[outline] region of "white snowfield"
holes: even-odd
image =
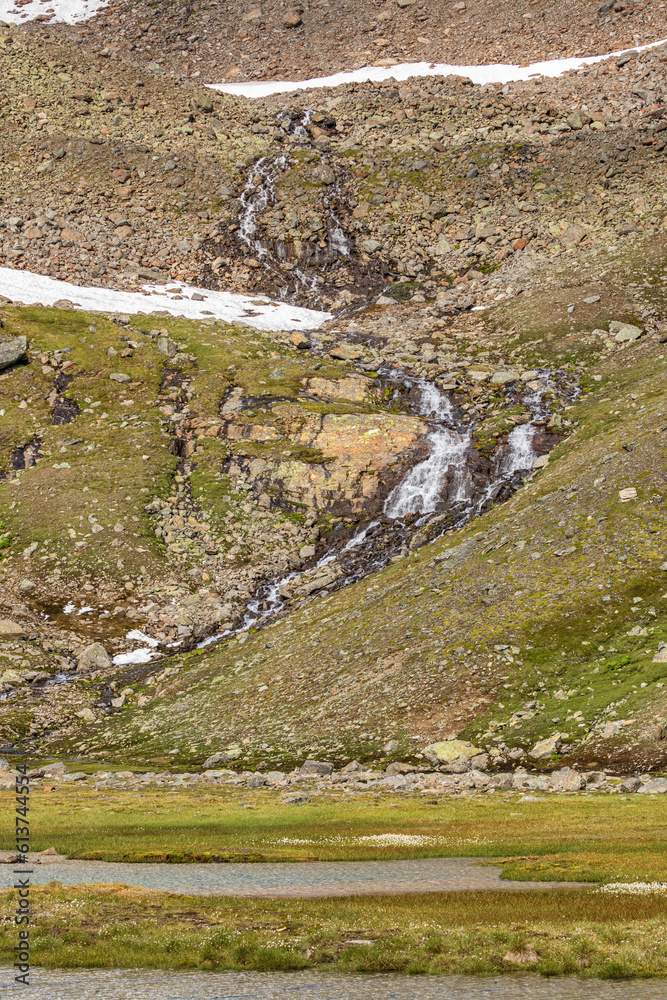
[[[107,6],[108,0],[48,0],[31,0],[23,6],[17,7],[12,0],[0,0],[0,21],[19,24],[36,19],[40,14],[48,18],[50,22],[61,22],[72,24],[90,19],[100,10]]]
[[[173,282],[164,286],[145,284],[142,292],[130,292],[106,288],[82,286],[25,271],[0,267],[0,294],[19,303],[52,306],[61,300],[67,301],[75,308],[91,311],[149,315],[161,312],[189,319],[215,318],[230,323],[241,322],[249,326],[266,331],[307,330],[319,328],[331,317],[330,313],[299,307],[260,296],[255,297],[197,288]]]
[[[254,99],[276,94],[304,90],[335,87],[346,83],[389,80],[404,81],[412,77],[459,75],[468,78],[475,84],[504,84],[532,79],[538,77],[558,77],[569,71],[619,56],[629,49],[624,49],[602,55],[578,58],[557,59],[521,66],[514,64],[460,65],[422,62],[398,64],[391,66],[367,66],[356,70],[303,81],[276,81],[229,84],[207,84],[210,88],[226,93]],[[632,49],[638,52],[666,44],[667,38]]]

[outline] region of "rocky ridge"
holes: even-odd
[[[380,0],[360,7],[345,0],[320,0],[290,4],[241,2],[179,4],[113,3],[76,29],[54,24],[47,29],[51,37],[70,36],[111,60],[118,59],[184,78],[208,83],[282,79],[307,79],[365,66],[412,62],[463,64],[521,63],[615,51],[667,37],[667,24],[663,9],[655,3],[569,1],[556,7],[541,0],[491,8],[478,0],[454,3],[441,0]],[[44,15],[39,26],[32,29],[44,33],[49,15]]]

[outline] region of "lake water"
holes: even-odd
[[[556,887],[575,887],[573,883],[515,882],[500,880],[500,867],[477,864],[474,858],[427,858],[422,859],[383,861],[268,863],[245,864],[239,863],[146,864],[87,861],[72,861],[30,866],[32,884],[45,884],[54,880],[66,885],[101,883],[122,883],[145,888],[199,895],[238,895],[270,898],[331,896],[355,894],[477,890],[543,890]],[[0,888],[9,888],[14,882],[14,866],[4,865],[0,867]]]
[[[667,981],[653,979],[617,982],[573,978],[543,978],[535,974],[481,978],[454,976],[345,975],[310,972],[282,973],[219,973],[107,970],[32,970],[30,987],[4,985],[11,983],[11,972],[0,969],[0,995],[33,1000],[300,1000],[463,1000],[667,1000]]]

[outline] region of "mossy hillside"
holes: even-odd
[[[603,378],[567,412],[576,429],[552,454],[549,466],[513,499],[466,527],[334,595],[307,602],[273,626],[183,661],[181,673],[143,710],[132,709],[108,721],[90,752],[150,760],[176,748],[183,764],[236,741],[245,748],[244,763],[291,761],[305,753],[377,757],[388,738],[402,737],[401,754],[458,731],[491,748],[527,747],[556,731],[568,733],[569,759],[617,760],[642,766],[663,759],[656,733],[667,707],[661,669],[653,660],[667,625],[663,594],[664,522],[661,513],[664,454],[662,435],[665,407],[662,345],[649,340],[611,354],[590,372]],[[619,737],[601,742],[598,734],[605,721],[615,718],[631,721]],[[632,659],[617,672],[605,665],[626,650]],[[639,498],[621,504],[618,490],[635,485]],[[511,717],[529,701],[538,701],[527,721]],[[638,640],[626,634],[637,625],[648,632]],[[552,697],[567,683],[568,699]]]
[[[30,343],[30,361],[0,375],[0,460],[7,476],[0,482],[0,514],[3,524],[5,570],[29,571],[33,564],[40,568],[40,598],[89,579],[98,590],[129,577],[134,586],[158,577],[169,563],[169,554],[156,537],[154,519],[146,508],[153,497],[169,497],[180,465],[173,426],[158,407],[172,399],[176,407],[188,406],[186,440],[193,439],[193,485],[198,503],[223,525],[234,486],[221,472],[223,461],[244,443],[229,444],[219,438],[221,402],[232,385],[268,407],[268,413],[247,417],[247,422],[273,421],[270,408],[274,400],[293,400],[304,393],[304,379],[315,374],[339,378],[347,366],[331,359],[320,360],[299,354],[280,337],[266,337],[246,328],[161,319],[159,329],[182,348],[175,363],[156,350],[156,318],[139,317],[134,326],[122,325],[102,316],[66,310],[5,306],[5,335],[26,335]],[[304,399],[305,408],[319,412],[372,412],[377,409],[370,396],[367,403],[353,405]],[[73,419],[65,425],[52,425],[52,405],[55,397],[75,408]],[[187,399],[178,387],[170,397],[166,377],[175,373],[188,383]],[[33,444],[36,458],[17,458],[17,449]],[[279,435],[269,451],[280,454],[289,443]],[[20,554],[35,542],[38,546],[27,565]],[[110,378],[114,372],[128,377],[120,383]],[[14,470],[13,466],[35,462],[30,468]],[[95,532],[93,522],[104,527]]]
[[[493,309],[489,319],[502,338],[506,330],[514,327],[514,340],[527,362],[552,365],[560,363],[563,359],[588,361],[605,351],[605,333],[612,319],[642,327],[646,316],[656,313],[662,315],[667,307],[667,279],[665,269],[667,238],[661,233],[652,236],[636,233],[630,239],[630,247],[626,243],[608,248],[602,262],[592,254],[576,255],[570,250],[555,263],[552,286],[540,290],[535,288],[511,301],[501,303]]]
[[[23,549],[37,542],[34,560],[40,568],[45,591],[70,574],[83,579],[89,576],[118,578],[118,558],[136,575],[154,573],[158,552],[144,507],[150,494],[166,489],[177,462],[164,445],[153,405],[161,380],[161,367],[149,342],[130,348],[131,334],[103,317],[73,311],[6,307],[6,334],[27,336],[30,343],[30,362],[6,371],[0,379],[0,394],[4,415],[0,417],[3,443],[2,462],[6,473],[11,471],[13,450],[36,440],[39,450],[35,464],[0,482],[0,510],[11,535],[11,547],[6,551],[7,569],[16,565]],[[48,396],[63,398],[79,411],[70,423],[54,426]],[[111,546],[114,519],[125,539],[117,553]],[[122,372],[129,380],[123,385],[108,378],[111,373]],[[94,522],[106,523],[107,531],[96,533],[92,530]]]

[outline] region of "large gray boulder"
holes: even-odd
[[[202,766],[204,771],[215,767],[219,764],[227,764],[240,757],[242,752],[240,748],[229,748],[225,751],[216,752],[208,758],[206,760]]]
[[[27,337],[21,336],[0,344],[0,370],[4,369],[24,359],[27,354],[28,342]]]
[[[78,658],[78,671],[88,670],[107,669],[112,666],[112,659],[104,647],[99,643],[93,643],[85,648]]]
[[[308,759],[304,763],[300,768],[300,773],[304,775],[323,776],[329,776],[333,771],[333,763],[324,761],[319,761]]]

